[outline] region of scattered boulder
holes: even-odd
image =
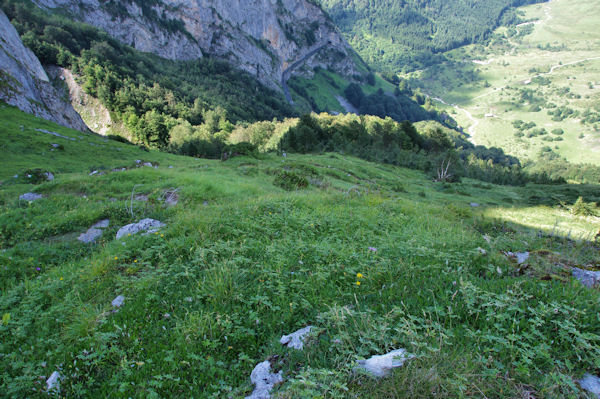
[[[138,194],[140,195],[137,195],[133,198],[137,201],[144,202],[148,202],[149,198],[148,195],[142,194]]]
[[[104,229],[109,227],[110,223],[110,220],[108,219],[103,219],[92,226],[92,228]]]
[[[487,251],[484,249],[480,247],[477,248],[477,249],[479,253],[483,256],[486,256],[487,255]]]
[[[362,368],[377,377],[382,377],[387,375],[392,368],[400,367],[404,364],[406,360],[413,358],[414,356],[406,353],[408,352],[404,349],[396,349],[384,355],[375,355],[366,360],[360,360],[359,362],[358,368]]]
[[[574,267],[572,270],[572,275],[578,280],[585,286],[591,288],[596,287],[594,286],[600,285],[600,271],[592,271],[578,268]]]
[[[116,235],[116,239],[120,239],[125,236],[130,235],[136,234],[140,232],[144,232],[148,234],[158,231],[162,227],[166,225],[157,220],[147,218],[142,220],[137,223],[133,223],[122,227],[118,231]]]
[[[32,202],[40,199],[43,198],[43,195],[34,193],[25,193],[19,197],[19,200],[22,200]]]
[[[287,346],[289,348],[293,348],[299,350],[303,350],[303,340],[306,335],[310,332],[313,327],[312,326],[308,326],[301,329],[289,335],[283,335],[280,340],[280,343]]]
[[[471,202],[470,205],[472,207],[480,207],[480,204],[475,202]]]
[[[111,170],[114,172],[122,172],[127,170],[127,168],[123,167],[121,168],[117,168]]]
[[[54,173],[48,172],[44,172],[45,177],[46,175],[46,180],[49,181],[53,181],[55,178],[53,174]]]
[[[505,252],[505,255],[510,258],[516,261],[518,265],[525,263],[528,259],[531,253],[527,252]]]
[[[282,372],[274,373],[271,372],[271,363],[267,360],[258,364],[253,370],[251,374],[251,380],[255,387],[255,388],[251,395],[246,397],[246,399],[266,399],[270,398],[270,392],[276,384],[283,382]]]
[[[580,384],[581,388],[594,395],[599,399],[600,399],[600,378],[596,376],[589,374],[585,374],[581,380],[577,381]]]
[[[124,296],[120,295],[116,297],[111,303],[112,306],[118,308],[122,306],[124,302],[125,299]]]
[[[47,386],[47,391],[49,392],[58,393],[60,390],[60,382],[61,376],[59,372],[55,371],[54,371],[47,380],[46,382]]]
[[[89,176],[93,176],[99,173],[97,170],[92,171],[90,174],[89,172]]]
[[[103,232],[102,230],[94,228],[89,228],[86,232],[81,234],[78,238],[78,241],[88,244],[89,243],[93,243],[99,238],[102,236]]]
[[[154,167],[154,166],[153,164],[149,162],[145,162],[143,165],[143,166],[150,167]]]

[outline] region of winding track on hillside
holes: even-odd
[[[323,48],[331,44],[328,40],[319,43],[306,53],[293,63],[287,68],[283,71],[281,79],[281,83],[284,93],[285,97],[289,104],[293,105],[294,103],[289,90],[287,83],[293,71],[300,66],[308,59],[314,55]]]
[[[480,124],[480,120],[476,119],[469,111],[456,104],[449,104],[441,98],[432,96],[426,94],[428,97],[445,105],[451,106],[457,110],[462,111],[473,124],[469,127],[467,131],[471,137],[476,133],[476,127]],[[595,57],[589,57],[582,59],[562,64],[551,66],[549,72],[540,73],[533,75],[521,82],[527,84],[531,82],[531,80],[537,77],[547,76],[552,74],[557,70],[564,67],[574,65],[588,61],[599,60],[600,56]],[[556,2],[558,0],[549,0],[544,10],[546,17],[544,20],[538,21],[533,21],[529,23],[520,24],[520,26],[528,24],[545,24],[553,18],[551,12],[551,7],[550,3]],[[496,88],[478,96],[472,98],[471,101],[486,97],[509,86],[511,83]],[[513,49],[512,54],[516,49],[516,45]]]

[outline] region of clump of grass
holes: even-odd
[[[284,190],[291,191],[303,189],[308,187],[309,183],[308,179],[304,176],[296,172],[283,170],[278,173],[275,177],[274,181],[274,185],[283,188]]]
[[[584,202],[583,198],[580,196],[573,205],[570,209],[570,211],[573,215],[580,216],[596,216],[597,212],[596,213],[595,205],[588,203]]]

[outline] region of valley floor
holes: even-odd
[[[467,179],[455,184],[434,183],[421,172],[368,162],[338,154],[237,157],[225,162],[184,157],[151,151],[90,134],[69,130],[0,105],[0,181],[0,390],[6,398],[46,397],[47,380],[54,371],[60,375],[60,397],[124,397],[239,398],[251,394],[250,371],[267,358],[275,371],[282,371],[283,383],[276,385],[271,397],[283,398],[586,397],[576,381],[600,368],[600,291],[585,287],[572,277],[572,267],[597,270],[600,266],[595,235],[600,229],[600,220],[593,216],[575,216],[570,210],[578,196],[597,197],[597,187],[575,185],[507,187]],[[359,360],[402,348],[415,356],[380,380],[356,369]],[[149,235],[133,234],[115,239],[120,227],[148,217],[166,225]],[[308,325],[314,326],[301,351],[281,346],[279,338]],[[110,220],[94,244],[83,244],[76,239],[96,222]],[[36,168],[53,173],[54,180],[32,184]],[[288,192],[290,175],[309,185]],[[18,200],[27,191],[44,196],[36,201]],[[529,252],[526,261],[520,263],[507,252]]]
[[[536,159],[541,149],[548,148],[566,158],[569,162],[598,164],[600,160],[600,81],[600,35],[596,28],[600,20],[600,10],[598,2],[591,0],[554,0],[550,2],[519,8],[525,13],[524,18],[532,21],[513,28],[499,28],[487,46],[473,45],[448,52],[449,62],[415,74],[424,92],[439,99],[448,107],[454,107],[453,115],[471,136],[472,143],[488,146],[497,146],[520,158]],[[512,124],[519,120],[536,123],[534,129],[520,132]],[[535,129],[544,129],[547,133],[535,134]],[[552,131],[563,130],[561,134],[553,136]]]

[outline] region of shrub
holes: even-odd
[[[284,189],[284,190],[291,191],[302,189],[307,187],[309,183],[307,178],[295,172],[289,171],[283,171],[279,172],[276,176],[273,184]]]
[[[573,205],[570,210],[573,215],[582,216],[595,216],[596,212],[593,205],[584,202],[582,197],[580,196],[577,200]]]

